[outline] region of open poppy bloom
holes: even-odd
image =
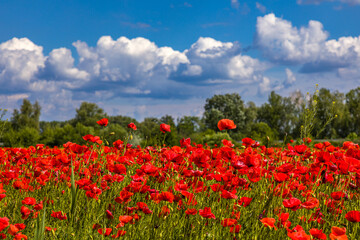
[[[276,231],[277,229],[275,225],[274,225],[276,221],[274,218],[264,218],[260,220],[264,225],[265,226],[269,227],[270,228],[275,228]]]
[[[101,126],[107,126],[108,124],[108,119],[106,118],[104,118],[96,122]]]
[[[330,239],[333,240],[348,240],[348,238],[346,234],[346,229],[345,227],[343,228],[338,227],[334,226],[331,228]]]
[[[218,127],[220,131],[230,129],[235,129],[236,127],[236,126],[232,120],[226,119],[221,119],[218,123]]]
[[[360,222],[360,212],[358,211],[353,210],[355,211],[350,211],[347,213],[346,213],[345,217],[348,221],[353,222]]]
[[[205,218],[211,218],[215,219],[216,218],[214,214],[211,212],[211,208],[209,207],[205,207],[204,209],[200,209],[199,212],[200,216],[204,217]]]
[[[171,132],[170,127],[171,126],[164,123],[163,123],[161,124],[160,125],[160,131],[164,133],[167,132]]]
[[[134,123],[130,123],[126,126],[129,128],[134,129],[132,130],[137,130],[137,128],[135,124]]]

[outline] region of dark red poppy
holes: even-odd
[[[301,201],[299,199],[291,197],[290,199],[284,199],[283,202],[284,207],[288,208],[294,211],[298,210],[300,207]]]
[[[163,201],[167,201],[171,203],[172,203],[174,199],[174,195],[170,192],[162,192],[162,193],[158,195],[158,200]]]
[[[111,228],[107,228],[103,229],[101,228],[97,230],[99,234],[106,236],[109,236],[111,234],[112,230]]]
[[[25,197],[23,201],[22,199],[22,204],[25,205],[35,205],[36,203],[36,199],[31,197]]]
[[[4,230],[5,228],[9,226],[9,219],[6,217],[0,217],[0,231]]]
[[[309,233],[316,239],[326,240],[327,238],[326,234],[322,232],[322,230],[314,228],[313,228],[309,230]]]
[[[188,215],[196,215],[197,214],[197,210],[195,209],[188,209],[184,212]]]
[[[211,212],[211,208],[209,207],[205,207],[204,209],[200,209],[199,211],[199,215],[205,218],[209,218],[216,219],[215,215]]]
[[[248,147],[252,146],[255,142],[256,141],[250,138],[243,138],[242,140],[242,144],[243,146]]]
[[[241,197],[239,201],[238,200],[238,204],[243,206],[246,207],[251,203],[252,199],[253,198],[245,197]]]
[[[104,118],[102,119],[98,121],[97,120],[97,124],[99,124],[101,126],[107,126],[108,124],[108,119],[106,118]]]
[[[218,127],[220,131],[230,129],[235,129],[236,127],[236,126],[232,120],[226,119],[221,119],[218,123]]]
[[[303,144],[304,145],[298,145],[294,146],[295,151],[299,154],[303,154],[307,149],[308,147],[307,146]]]
[[[131,122],[131,123],[128,124],[127,127],[133,129],[133,130],[137,130],[137,128],[135,124]]]
[[[348,221],[353,222],[360,222],[360,212],[358,211],[354,210],[352,211],[348,211],[350,212],[346,213],[345,217]]]
[[[232,192],[226,190],[222,190],[221,197],[225,199],[236,199],[238,198],[236,194]],[[236,193],[236,190],[235,191]]]
[[[221,225],[224,227],[234,226],[237,222],[237,220],[235,219],[227,218],[221,221]]]
[[[171,132],[170,127],[171,126],[164,123],[163,123],[161,124],[160,125],[160,131],[164,133],[167,132]]]
[[[51,216],[55,218],[58,218],[59,220],[63,220],[67,219],[66,213],[62,214],[62,213],[61,211],[55,212],[53,210]]]

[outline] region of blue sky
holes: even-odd
[[[240,94],[245,102],[252,101],[259,105],[266,101],[271,90],[287,97],[298,90],[304,92],[313,91],[316,83],[323,87],[344,92],[359,86],[360,81],[360,0],[276,0],[272,1],[210,0],[188,0],[146,1],[142,0],[92,1],[26,1],[12,0],[0,2],[0,107],[12,110],[20,106],[23,98],[39,101],[42,107],[41,120],[64,120],[72,118],[82,101],[95,102],[110,115],[127,115],[141,120],[145,117],[159,117],[168,114],[178,117],[185,115],[202,115],[205,100],[213,95],[236,92]]]

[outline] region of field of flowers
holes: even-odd
[[[249,138],[242,139],[242,148],[235,148],[231,141],[223,140],[222,146],[214,148],[194,143],[189,139],[183,139],[178,146],[168,147],[163,145],[146,147],[132,146],[123,138],[106,147],[105,140],[97,136],[87,135],[83,139],[89,144],[65,143],[62,148],[50,148],[41,144],[27,148],[0,148],[0,239],[109,239],[113,238],[134,239],[321,239],[360,239],[360,194],[360,147],[352,142],[344,142],[343,147],[335,147],[326,142],[313,145],[310,139],[304,139],[301,144],[290,143],[283,148],[275,148],[263,146]],[[219,130],[229,130],[235,127],[233,121],[224,119],[218,123]],[[170,131],[170,126],[161,123],[160,130],[165,134]],[[104,127],[108,124],[106,118],[97,122]],[[136,131],[135,124],[129,124],[129,129]]]

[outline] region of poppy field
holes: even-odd
[[[129,139],[120,139],[109,145],[103,137],[88,135],[82,137],[87,143],[83,145],[67,142],[61,147],[50,148],[41,144],[27,148],[0,148],[0,239],[188,239],[291,239],[295,240],[316,239],[360,239],[360,146],[351,142],[344,142],[342,146],[336,147],[327,142],[314,144],[310,139],[289,143],[281,148],[264,146],[250,138],[242,138],[242,147],[236,147],[231,141],[223,139],[221,146],[213,147],[194,143],[189,139],[182,139],[178,146],[166,146],[160,143],[156,146],[133,146],[126,141],[131,138],[131,131],[137,131],[135,124],[129,123]],[[237,126],[230,120],[222,118],[218,125],[219,129],[229,131]],[[169,125],[161,124],[159,131],[165,135],[172,130]],[[108,123],[107,119],[102,119],[97,123],[105,128]]]

